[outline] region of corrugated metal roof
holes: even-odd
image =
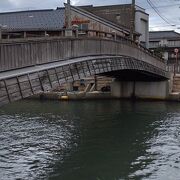
[[[150,41],[153,40],[168,39],[168,40],[171,39],[180,38],[180,34],[174,31],[151,31],[153,32],[149,32],[149,39]]]
[[[36,10],[22,11],[16,12],[0,13],[0,22],[1,26],[4,26],[4,29],[13,31],[28,30],[53,30],[62,29],[64,25],[65,19],[65,9],[63,8],[59,8],[55,10],[51,9],[43,10]]]

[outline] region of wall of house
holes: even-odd
[[[75,11],[72,8],[71,11],[71,18],[72,22],[78,22],[76,23],[78,26],[82,26],[82,24],[87,24],[87,25],[86,29],[87,28],[91,30],[103,31],[109,33],[116,33],[118,35],[125,36],[125,34],[121,32],[120,27],[119,29],[114,27],[107,23],[105,24],[102,22],[104,21],[96,20],[97,19],[90,16],[90,15]],[[83,23],[80,23],[81,22]]]
[[[84,9],[98,16],[108,20],[121,26],[124,26],[130,29],[131,11],[132,13],[131,4],[124,4],[122,5],[101,6],[93,7],[95,6],[87,6],[81,7]]]
[[[163,57],[167,63],[168,64],[172,64],[176,63],[176,56],[174,50],[176,48],[178,48],[180,52],[180,40],[178,40],[178,38],[175,40],[160,39],[158,40],[150,40],[149,44],[149,48],[153,50],[155,53],[159,53],[162,54]],[[180,61],[178,57],[178,63],[179,65],[179,61]]]
[[[149,15],[142,11],[137,9],[135,15],[135,31],[136,31],[141,34],[140,38],[139,39],[140,43],[146,47],[147,48],[149,48]]]
[[[120,27],[124,27],[130,30],[131,26],[132,17],[132,11],[131,4],[127,4],[125,5],[119,5],[103,6],[95,7],[91,6],[87,6],[81,7],[81,9],[85,9],[86,11],[91,13],[95,15],[105,19],[116,24]],[[145,14],[145,10],[140,7],[136,6],[135,9],[135,23],[134,21],[135,27],[135,31],[141,35],[139,39],[140,43],[143,45],[147,48],[149,47],[149,16],[146,12]],[[114,31],[114,29],[108,27],[101,24],[103,23],[100,22],[96,22],[98,21],[91,20],[90,25],[89,23],[89,28],[99,30],[110,32]],[[78,15],[73,13],[73,16],[80,16]],[[82,18],[81,14],[80,17]]]

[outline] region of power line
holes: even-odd
[[[158,25],[156,26],[151,26],[148,28],[152,28],[163,27],[173,27],[171,26],[176,27],[178,25]]]
[[[157,6],[156,9],[169,7],[178,6],[180,6],[180,4],[176,4],[172,5],[169,5]],[[147,10],[150,9],[154,9],[152,7],[150,8],[146,8]],[[179,8],[180,8],[180,7],[179,7]]]
[[[147,2],[153,9],[158,15],[161,19],[165,21],[167,24],[172,25],[167,18],[163,17],[159,11],[154,5],[151,1],[152,0],[147,0]]]

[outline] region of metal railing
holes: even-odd
[[[175,64],[170,64],[166,66],[166,70],[170,72],[171,73],[176,74],[180,74],[180,65],[178,64],[179,65]]]

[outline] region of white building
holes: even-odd
[[[145,11],[144,9],[138,6],[136,6],[135,9],[135,31],[141,34],[139,38],[140,43],[147,48],[149,48],[149,16]]]

